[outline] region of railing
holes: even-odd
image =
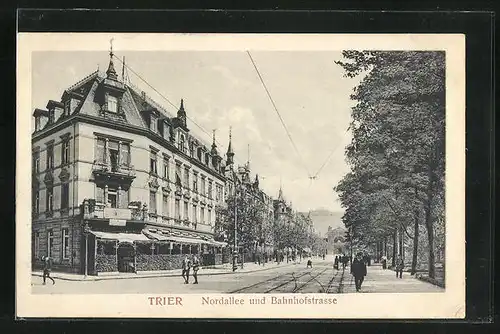
[[[212,229],[211,225],[199,223],[197,223],[196,226],[196,230],[203,232],[212,232]]]
[[[133,166],[129,165],[125,165],[113,164],[98,162],[94,162],[93,166],[92,167],[92,171],[95,173],[106,173],[119,175],[131,177],[135,177],[135,170]]]

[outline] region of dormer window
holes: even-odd
[[[205,164],[208,165],[209,165],[209,159],[210,161],[209,157],[209,154],[207,153],[205,153]]]
[[[41,120],[40,116],[36,117],[35,118],[35,131],[37,131],[41,130]]]
[[[109,95],[107,101],[107,110],[114,113],[117,113],[118,109],[118,101],[116,97]]]
[[[70,113],[70,104],[71,100],[69,99],[65,101],[64,106],[64,115],[69,115]]]
[[[55,123],[53,122],[55,121],[54,114],[54,110],[52,109],[48,111],[49,121],[48,119],[49,124]]]
[[[180,136],[179,149],[183,152],[185,152],[185,139],[184,135],[181,134]]]
[[[202,161],[202,150],[203,149],[199,148],[197,150],[197,157],[199,161]]]
[[[156,132],[157,132],[157,118],[155,116],[151,115],[150,128],[151,131]]]

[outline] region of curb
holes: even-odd
[[[60,277],[53,275],[50,276],[55,279],[67,281],[95,281],[112,280],[135,279],[147,278],[170,277],[182,277],[182,274],[164,273],[160,273],[156,274],[147,275],[127,276],[107,276],[109,277],[90,276],[87,278],[78,278],[64,277]],[[226,272],[206,273],[198,273],[198,276],[221,275],[241,274],[246,273],[250,273],[264,271],[285,266],[289,266],[294,264],[286,264],[282,266],[276,266],[247,271],[230,271]],[[32,273],[32,276],[43,277],[43,274],[39,273]]]

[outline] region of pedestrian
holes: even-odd
[[[192,261],[193,276],[194,280],[193,284],[198,284],[197,273],[199,269],[200,262],[197,256],[195,255],[194,254]],[[189,276],[189,271],[188,274]]]
[[[186,255],[182,263],[182,277],[183,277],[185,281],[184,284],[189,284],[189,275],[191,266],[191,262],[188,257],[187,255]]]
[[[338,270],[339,268],[339,257],[337,256],[335,256],[334,263],[334,268]]]
[[[364,278],[367,274],[367,268],[365,262],[364,262],[362,257],[362,253],[358,253],[351,265],[351,273],[354,277],[356,290],[358,293],[361,289],[362,284],[364,280]]]
[[[52,258],[51,258],[48,256],[44,257],[41,259],[44,261],[43,278],[43,285],[47,284],[46,283],[46,278],[48,278],[52,281],[53,285],[55,284],[55,280],[50,276],[52,265]]]
[[[312,260],[310,259],[308,259],[306,268],[312,268]]]
[[[387,269],[387,259],[384,255],[381,260],[383,269]]]
[[[404,261],[401,256],[398,256],[397,260],[396,261],[396,277],[402,278],[402,274],[404,267]]]

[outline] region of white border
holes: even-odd
[[[457,34],[323,34],[319,35],[309,34],[148,34],[69,33],[18,33],[17,74],[17,108],[16,235],[16,311],[17,317],[109,317],[186,318],[190,317],[217,318],[309,318],[313,319],[382,318],[464,318],[465,314],[465,36]],[[446,50],[446,98],[447,104],[446,127],[446,289],[444,293],[408,294],[353,294],[337,295],[338,305],[274,305],[214,306],[201,306],[201,295],[188,294],[182,295],[184,307],[160,307],[148,305],[147,295],[35,295],[31,294],[31,208],[31,173],[29,169],[31,162],[31,53],[35,51],[107,51],[111,37],[115,39],[114,48],[117,53],[123,50],[145,51],[174,50],[251,50],[301,50],[340,50],[347,49],[370,50]],[[250,295],[237,295],[244,299]]]

